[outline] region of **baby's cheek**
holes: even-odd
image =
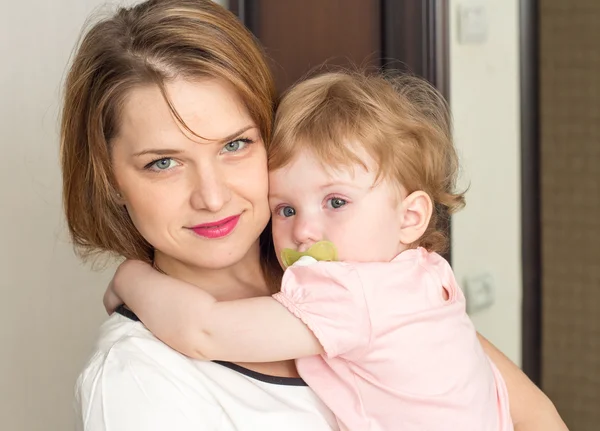
[[[284,248],[293,248],[289,245],[289,241],[288,239],[289,235],[287,235],[283,226],[274,222],[272,225],[272,233],[275,252],[278,259],[280,259],[281,253]]]
[[[354,239],[350,233],[344,238],[340,238],[336,241],[332,240],[337,249],[338,255],[338,259],[341,261],[359,261],[363,260],[363,252],[360,245],[353,241]]]
[[[339,241],[338,251],[339,259],[343,261],[368,262],[381,260],[380,257],[380,250],[372,235],[367,232],[355,232],[351,233],[349,232],[345,237]]]

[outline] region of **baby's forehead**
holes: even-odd
[[[284,178],[289,175],[300,176],[306,179],[312,179],[319,178],[323,180],[333,180],[341,178],[348,179],[354,179],[359,176],[378,171],[372,166],[359,163],[349,160],[323,159],[314,154],[300,154],[293,157],[284,165],[276,169],[269,169],[269,175],[273,178]]]
[[[320,193],[329,193],[336,189],[340,192],[355,190],[369,189],[376,183],[377,171],[372,172],[361,164],[340,162],[332,163],[319,159],[317,155],[305,153],[291,159],[289,163],[277,169],[270,171],[269,183],[270,194],[277,196],[294,196],[299,197],[307,194]]]
[[[353,172],[357,170],[370,171],[375,171],[379,170],[378,164],[364,146],[357,140],[344,139],[343,142],[339,142],[334,143],[326,141],[297,142],[289,146],[293,148],[287,152],[285,158],[281,159],[277,170],[291,166],[299,162],[308,160],[313,166],[317,166],[326,171],[338,171]]]

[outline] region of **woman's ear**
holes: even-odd
[[[117,202],[119,206],[120,205],[124,206],[126,203],[125,199],[121,193],[119,192],[117,192],[115,193],[116,201]]]
[[[407,196],[401,203],[403,214],[402,222],[400,232],[400,240],[403,244],[408,245],[415,243],[423,236],[428,226],[432,215],[433,207],[432,201],[428,194],[422,191],[416,191]]]

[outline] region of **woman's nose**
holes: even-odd
[[[206,210],[212,212],[219,212],[231,199],[231,192],[222,173],[214,163],[205,163],[194,172],[192,180],[192,185],[191,204],[194,209],[199,210]]]

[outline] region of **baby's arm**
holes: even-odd
[[[137,261],[127,261],[120,266],[110,287],[155,335],[169,346],[190,357],[211,360],[224,360],[236,362],[266,362],[291,359],[323,353],[323,348],[310,329],[271,296],[220,302],[198,287],[157,272],[150,265]]]

